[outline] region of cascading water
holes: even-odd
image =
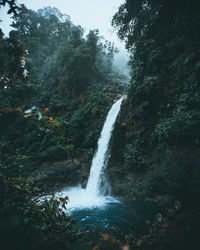
[[[98,146],[97,151],[93,158],[89,177],[88,182],[86,188],[86,192],[92,194],[93,196],[97,196],[101,193],[100,188],[101,180],[102,182],[101,173],[102,169],[105,168],[107,153],[111,136],[117,116],[120,110],[120,106],[123,99],[123,97],[122,97],[116,102],[115,102],[109,112],[105,122],[102,130],[101,135],[98,141]]]
[[[105,169],[108,155],[109,144],[112,133],[117,116],[119,112],[122,101],[125,97],[121,97],[119,100],[114,103],[110,110],[108,114],[102,130],[101,135],[98,141],[98,145],[97,150],[93,158],[89,177],[86,189],[82,189],[81,186],[63,189],[62,195],[67,195],[69,198],[68,208],[83,208],[88,207],[86,208],[97,206],[101,206],[108,202],[112,202],[116,200],[109,196],[104,196],[106,184],[103,189],[101,186],[102,182],[105,182],[104,176],[102,172]]]

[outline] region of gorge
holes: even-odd
[[[125,52],[119,64],[115,57],[119,51],[112,42],[104,39],[98,28],[85,33],[85,27],[73,23],[70,17],[53,6],[35,10],[29,9],[24,5],[19,5],[14,1],[0,0],[0,6],[9,5],[9,13],[13,13],[12,29],[7,37],[0,28],[0,196],[0,245],[3,250],[56,250],[194,250],[199,249],[200,191],[200,53],[199,45],[200,33],[200,0],[123,0],[112,20],[112,24],[120,39],[124,41],[130,59]],[[89,2],[101,4],[106,11],[111,1],[116,4],[116,0],[109,1],[87,0]],[[104,14],[94,5],[94,13],[87,7],[90,14]],[[76,14],[80,10],[85,19],[87,15],[78,4]],[[76,2],[60,0],[68,4]],[[77,0],[84,5],[87,1]],[[124,64],[129,60],[129,65]]]

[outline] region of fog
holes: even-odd
[[[26,7],[35,10],[35,11],[46,6],[50,6],[58,8],[63,14],[67,14],[71,17],[71,21],[76,25],[80,25],[84,28],[86,33],[91,29],[99,29],[101,35],[105,37],[105,39],[115,42],[116,45],[119,49],[124,48],[124,44],[118,39],[116,33],[111,25],[112,16],[116,13],[118,8],[125,0],[34,0],[36,1],[28,0],[18,0],[16,4],[25,4]],[[3,31],[7,36],[11,28],[9,25],[12,21],[10,17],[7,13],[8,7],[4,7],[0,9],[0,18],[3,22],[0,23],[0,27]]]
[[[41,8],[48,6],[55,7],[59,9],[62,13],[70,16],[72,22],[76,25],[81,25],[84,29],[86,35],[90,29],[99,29],[100,35],[104,37],[105,39],[115,43],[115,46],[119,49],[119,53],[115,56],[115,60],[114,64],[120,66],[121,70],[126,72],[128,75],[128,70],[127,65],[129,58],[128,54],[125,49],[125,44],[118,39],[116,32],[111,25],[111,21],[113,16],[117,11],[120,5],[123,4],[124,0],[34,0],[36,1],[28,0],[18,0],[17,3],[18,5],[23,4],[28,8],[36,11]],[[12,22],[11,15],[7,15],[8,6],[0,8],[0,18],[3,22],[0,22],[0,27],[3,31],[6,36],[8,36],[9,32],[12,28],[9,26]]]

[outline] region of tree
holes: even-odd
[[[119,37],[125,40],[127,49],[130,51],[131,55],[130,65],[132,70],[131,73],[132,78],[129,87],[125,113],[130,112],[131,118],[128,122],[133,129],[127,132],[127,145],[133,145],[133,151],[138,151],[151,158],[155,155],[155,151],[159,150],[163,152],[172,147],[188,147],[199,148],[199,144],[198,139],[200,135],[199,125],[200,111],[199,113],[200,95],[199,97],[200,87],[198,80],[200,75],[199,60],[200,62],[198,41],[200,37],[200,3],[196,0],[189,1],[142,0],[144,1],[134,0],[135,1],[126,0],[115,15],[113,19],[113,25],[117,28]]]
[[[8,14],[14,13],[16,16],[18,7],[15,2],[17,1],[14,0],[0,0],[0,7],[2,5],[3,6],[7,5],[5,4],[8,3],[10,9],[8,10]]]

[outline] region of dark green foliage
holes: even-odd
[[[19,176],[23,178],[24,178],[28,177],[33,170],[32,162],[30,160],[26,155],[19,155],[21,154],[15,155],[9,155],[5,154],[1,151],[3,151],[1,148],[0,158],[1,164],[3,164],[6,169],[8,175],[14,177]]]
[[[92,158],[96,145],[101,130],[110,105],[111,98],[106,94],[110,85],[105,86],[102,90],[102,83],[97,84],[92,84],[88,90],[88,93],[82,101],[80,108],[75,111],[71,117],[69,121],[69,134],[75,145],[78,149],[78,153],[85,158]]]
[[[14,13],[16,16],[18,7],[15,2],[17,1],[14,0],[0,0],[0,7],[1,5],[4,6],[6,5],[6,2],[9,6],[8,14]]]
[[[134,1],[126,0],[114,17],[113,24],[118,30],[118,36],[126,41],[126,45],[132,55],[130,65],[132,70],[131,75],[132,78],[128,90],[128,100],[123,106],[118,132],[122,134],[126,139],[125,145],[121,144],[120,152],[123,152],[124,158],[120,159],[132,165],[143,165],[139,159],[135,161],[135,152],[142,152],[141,159],[145,159],[147,155],[154,162],[154,156],[162,153],[173,148],[184,147],[188,147],[193,148],[196,152],[199,147],[200,129],[199,125],[200,117],[200,83],[199,85],[200,73],[199,65],[200,57],[200,51],[198,43],[200,36],[200,4],[198,0],[186,1],[179,1],[149,0],[145,1],[135,0]],[[113,142],[119,145],[118,138]],[[114,154],[119,155],[117,150]],[[123,123],[126,128],[124,130]]]
[[[128,144],[127,146],[126,144],[126,149],[125,153],[126,152],[124,156],[125,162],[129,165],[133,165],[137,167],[138,166],[146,166],[144,165],[148,164],[148,160],[146,156],[135,147],[136,146],[132,144]]]
[[[10,85],[13,83],[12,80],[15,79],[15,80],[20,78],[21,77],[23,72],[23,68],[21,66],[21,58],[23,55],[23,51],[22,47],[18,41],[14,39],[10,38],[4,39],[2,34],[0,37],[0,66],[1,86],[2,89],[3,85],[2,87],[3,83],[4,82]]]
[[[4,153],[11,155],[27,155],[32,160],[59,160],[73,156],[80,157],[82,152],[89,152],[90,157],[95,148],[98,137],[108,106],[113,99],[106,96],[106,89],[110,87],[118,76],[114,79],[109,78],[112,71],[112,63],[115,50],[114,45],[108,42],[103,43],[99,37],[98,30],[90,31],[84,40],[83,35],[83,29],[79,26],[74,26],[71,22],[69,17],[60,13],[58,9],[49,7],[41,9],[37,12],[27,9],[23,4],[18,11],[18,15],[14,17],[12,26],[16,29],[11,31],[8,39],[1,37],[2,64],[1,71],[2,79],[0,92],[1,118],[0,116],[1,137]],[[24,70],[28,70],[28,77],[23,76]],[[31,110],[28,114],[24,113],[27,109]]]
[[[45,199],[42,203],[37,199],[38,194],[37,189],[35,189],[27,182],[20,178],[12,172],[13,177],[10,177],[9,170],[1,161],[0,166],[0,213],[0,240],[2,249],[9,250],[14,248],[18,250],[33,249],[64,249],[64,244],[75,239],[75,230],[74,221],[63,212],[62,208],[64,208],[69,198],[61,198],[51,197],[49,200]]]
[[[40,161],[56,161],[76,157],[91,158],[94,152],[99,135],[108,110],[114,98],[115,94],[108,95],[108,91],[114,90],[118,82],[123,80],[123,76],[113,72],[112,65],[114,54],[117,52],[113,44],[103,40],[99,35],[98,30],[91,31],[84,39],[82,27],[73,25],[68,16],[61,13],[55,8],[47,7],[36,12],[28,9],[22,4],[18,9],[18,14],[14,16],[12,26],[14,28],[6,39],[0,30],[0,222],[0,248],[7,249],[64,249],[75,236],[74,222],[60,209],[65,207],[67,199],[53,199],[39,202],[37,197],[41,195],[41,191],[33,187],[26,180]],[[15,1],[2,1],[9,3],[12,11],[15,6]]]

